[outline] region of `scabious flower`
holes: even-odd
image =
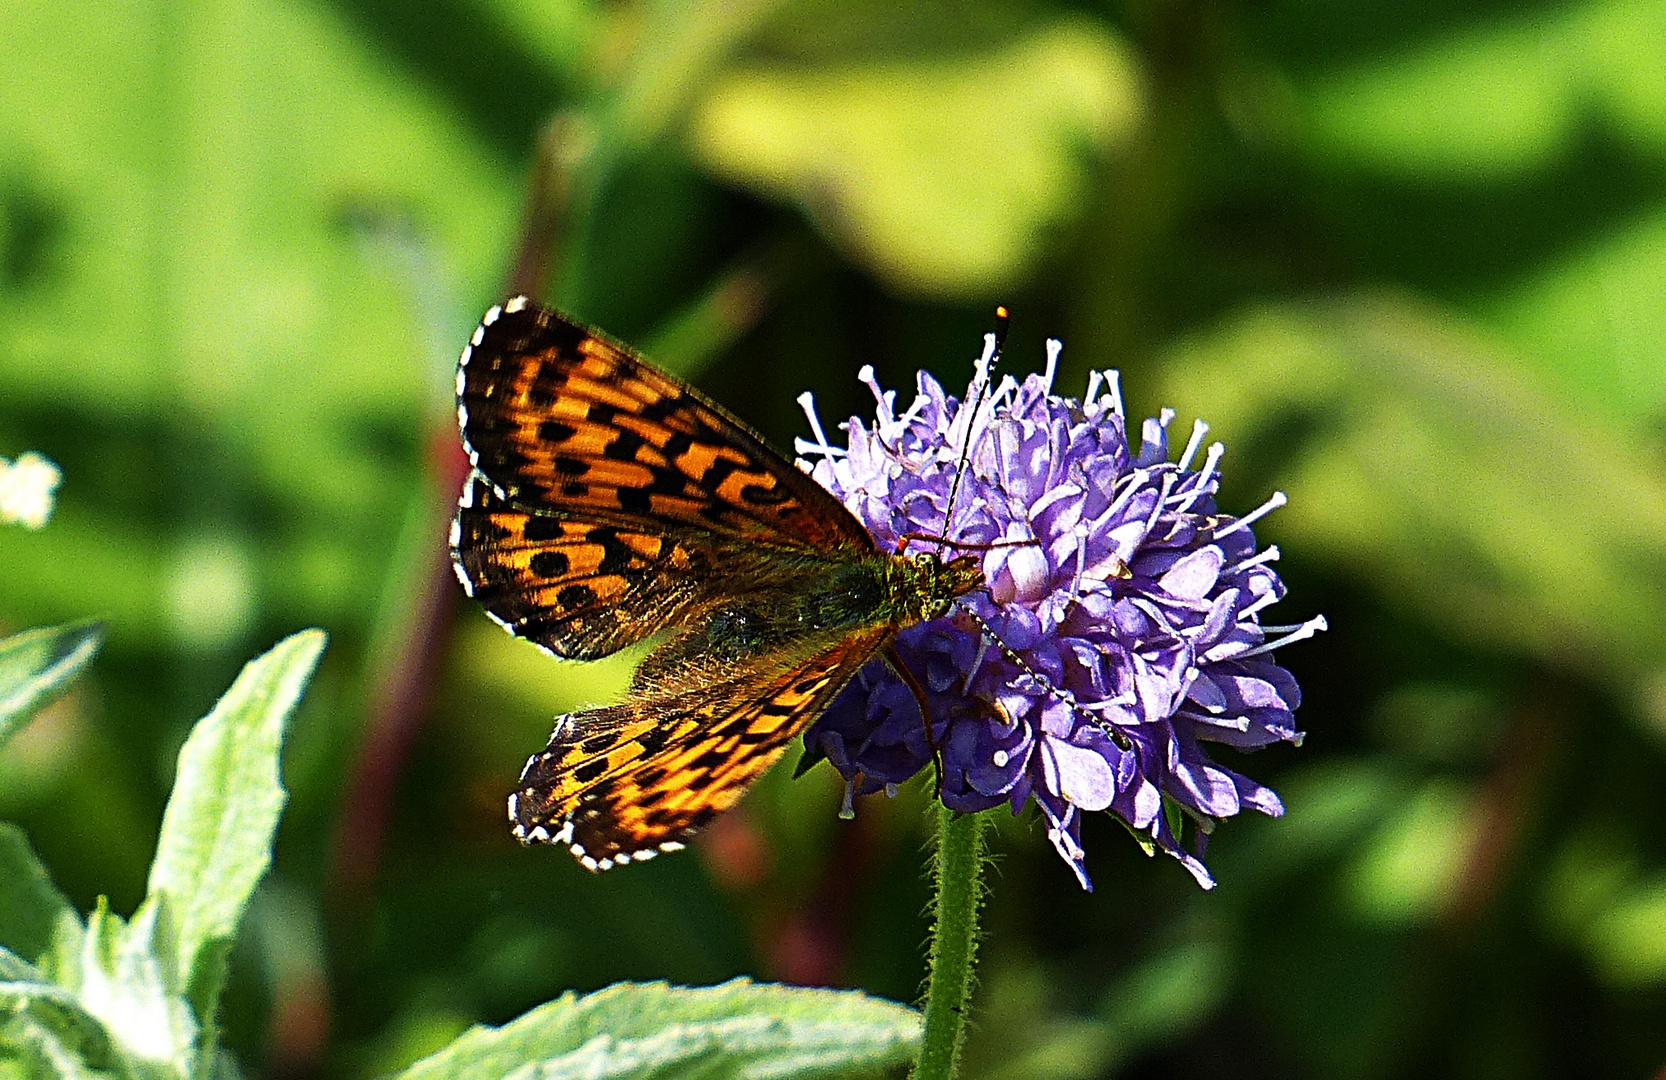
[[[807,762],[824,757],[846,778],[848,797],[892,788],[941,758],[940,797],[951,808],[972,813],[1006,802],[1016,814],[1033,798],[1047,823],[1049,840],[1089,890],[1080,830],[1084,812],[1110,810],[1147,845],[1178,857],[1205,889],[1214,883],[1200,859],[1203,839],[1215,823],[1248,807],[1276,817],[1284,810],[1274,791],[1209,759],[1204,742],[1248,750],[1302,739],[1293,722],[1300,690],[1271,651],[1324,628],[1322,616],[1297,626],[1263,626],[1261,612],[1284,595],[1273,546],[1258,551],[1251,525],[1285,500],[1279,493],[1242,519],[1222,516],[1215,505],[1221,444],[1215,443],[1196,461],[1207,427],[1198,421],[1178,461],[1169,460],[1170,409],[1142,424],[1139,447],[1130,445],[1116,372],[1093,373],[1081,402],[1051,393],[1060,344],[1049,340],[1046,372],[987,388],[995,338],[990,334],[965,401],[950,398],[929,374],[919,373],[917,398],[901,415],[868,367],[859,374],[878,402],[874,426],[852,417],[845,449],[829,445],[809,394],[801,397],[815,439],[798,441],[799,462],[865,524],[882,550],[893,550],[908,533],[950,537],[944,554],[980,553],[989,590],[967,595],[956,615],[902,631],[896,648],[927,694],[930,736],[913,693],[884,662],[870,664],[806,733]],[[1184,817],[1196,825],[1190,851],[1176,830]],[[952,511],[949,506],[964,446],[969,447]]]

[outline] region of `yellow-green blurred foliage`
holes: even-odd
[[[343,884],[339,844],[362,825],[343,809],[362,772],[366,719],[415,638],[448,513],[438,480],[456,351],[508,278],[540,145],[561,162],[547,297],[692,376],[787,447],[803,429],[794,398],[812,388],[826,417],[867,409],[858,367],[906,389],[919,366],[961,385],[997,301],[1013,308],[1012,368],[1039,367],[1045,336],[1064,339],[1062,389],[1118,366],[1133,408],[1206,418],[1226,445],[1226,509],[1243,513],[1280,488],[1291,503],[1259,525],[1292,589],[1275,622],[1326,613],[1333,631],[1281,655],[1304,684],[1306,745],[1232,763],[1282,791],[1287,817],[1229,822],[1212,839],[1213,895],[1100,820],[1086,834],[1097,894],[1082,895],[1030,816],[1000,823],[971,1077],[1644,1077],[1666,1064],[1666,2],[1622,0],[976,2],[569,0],[11,0],[0,6],[0,456],[42,450],[65,474],[47,529],[0,528],[0,630],[102,616],[110,638],[90,677],[0,752],[0,817],[20,821],[75,900],[136,901],[178,742],[243,661],[295,627],[328,626],[333,646],[296,722],[285,765],[292,801],[228,991],[229,1040],[254,1075],[368,1078],[574,986],[811,972],[908,1000],[922,977],[924,783],[840,823],[831,773],[776,771],[698,851],[597,877],[508,840],[500,800],[556,713],[620,693],[631,658],[585,666],[552,662],[459,604],[410,720],[369,885]]]

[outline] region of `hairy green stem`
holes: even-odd
[[[963,1036],[966,1009],[972,986],[972,972],[977,943],[977,920],[981,894],[980,872],[983,857],[980,814],[961,814],[940,806],[935,881],[934,923],[921,1052],[912,1080],[948,1080],[955,1075]]]

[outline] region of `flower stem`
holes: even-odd
[[[964,1029],[964,1019],[972,984],[972,972],[977,943],[977,919],[981,893],[982,844],[980,815],[958,813],[940,806],[935,883],[934,923],[921,1053],[912,1080],[949,1080],[955,1075]]]

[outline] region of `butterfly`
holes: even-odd
[[[680,848],[689,836],[736,802],[853,677],[906,627],[949,614],[957,598],[986,585],[978,557],[882,551],[844,505],[723,408],[627,348],[522,296],[488,310],[460,360],[457,378],[459,423],[472,467],[450,536],[454,565],[464,588],[502,627],[559,657],[588,661],[663,634],[638,668],[622,704],[561,715],[544,750],[530,757],[507,804],[514,835],[525,843],[565,844],[585,868],[599,871]],[[892,653],[892,664],[918,689]]]

